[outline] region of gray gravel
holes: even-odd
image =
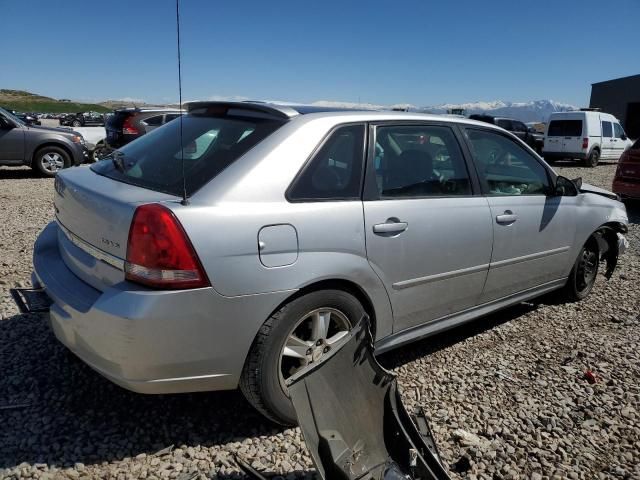
[[[382,357],[383,364],[397,372],[406,405],[423,404],[430,417],[444,461],[451,467],[453,478],[576,478],[640,478],[640,205],[628,205],[631,220],[630,249],[610,282],[600,278],[594,293],[584,302],[568,305],[556,304],[552,298],[521,305]],[[237,392],[155,396],[137,395],[118,388],[89,369],[55,341],[42,315],[19,315],[9,296],[8,288],[28,285],[31,248],[38,232],[52,217],[53,180],[33,178],[29,170],[0,168],[0,319],[0,478],[179,478],[242,478],[231,456],[238,451],[258,469],[283,474],[285,478],[311,478],[311,463],[298,429],[279,429],[258,416]],[[615,164],[586,169],[570,164],[556,169],[570,177],[582,176],[589,182],[609,189]],[[597,382],[591,385],[584,377],[585,368],[595,372]]]

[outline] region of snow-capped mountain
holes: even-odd
[[[407,109],[413,112],[443,114],[462,109],[466,115],[486,113],[495,116],[502,116],[516,119],[525,122],[546,122],[551,113],[577,110],[578,108],[572,105],[556,102],[552,100],[539,100],[527,102],[509,102],[500,100],[488,102],[483,101],[457,104],[450,103],[433,106],[422,107],[410,104],[404,104],[384,105],[367,103],[344,102],[321,100],[312,103],[313,105],[326,107],[341,108],[388,110],[393,108],[400,109]]]
[[[483,102],[478,102],[458,104],[446,104],[428,107],[421,107],[416,111],[441,114],[449,112],[453,109],[463,109],[466,114],[480,114],[484,113],[496,116],[503,116],[516,119],[525,122],[546,122],[551,113],[577,110],[576,106],[556,102],[552,100],[538,100],[527,102],[507,102],[503,101]]]

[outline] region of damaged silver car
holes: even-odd
[[[57,338],[91,367],[119,385],[141,393],[171,393],[241,388],[252,405],[276,422],[291,424],[297,421],[286,381],[310,368],[335,348],[364,314],[371,318],[377,354],[552,291],[561,290],[567,300],[580,300],[592,291],[601,260],[606,262],[606,276],[610,276],[624,247],[628,220],[624,205],[612,193],[559,176],[530,148],[508,132],[491,125],[460,118],[398,112],[346,111],[245,102],[203,102],[191,104],[182,122],[170,122],[87,168],[60,171],[55,180],[55,219],[40,235],[34,247],[34,286],[51,297],[50,321]]]

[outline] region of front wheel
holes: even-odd
[[[592,236],[582,248],[575,262],[563,291],[563,295],[566,300],[572,302],[579,301],[587,297],[592,290],[594,286],[599,268],[599,251],[595,240]]]
[[[357,299],[348,293],[340,290],[323,290],[310,293],[295,299],[282,307],[263,324],[252,345],[241,376],[240,387],[247,400],[259,411],[274,422],[285,425],[292,425],[296,423],[295,412],[287,393],[286,380],[293,375],[310,368],[328,354],[338,341],[348,334],[353,325],[365,314],[365,310]]]
[[[69,154],[64,150],[58,147],[49,146],[39,149],[34,156],[32,167],[41,175],[47,177],[54,177],[58,171],[71,165],[71,160]]]
[[[79,120],[75,120],[72,122],[72,126],[75,127],[81,127],[82,125],[82,124]]]

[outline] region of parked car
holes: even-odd
[[[4,110],[8,112],[19,119],[24,123],[28,125],[42,125],[38,118],[34,115],[9,109]]]
[[[514,119],[503,117],[496,117],[484,114],[473,114],[468,117],[473,120],[475,120],[493,124],[514,134],[533,149],[537,151],[538,141],[536,134],[522,122]]]
[[[89,112],[82,112],[73,114],[68,114],[64,116],[60,117],[60,125],[65,126],[79,127],[88,126],[101,126],[105,125],[104,115],[100,113],[91,111]]]
[[[557,112],[551,114],[545,136],[543,151],[545,160],[550,161],[565,159],[582,159],[587,167],[596,167],[600,159],[617,161],[625,150],[630,147],[632,143],[627,137],[617,118],[610,114],[584,109],[576,112]]]
[[[624,152],[620,158],[614,178],[612,191],[624,198],[640,199],[640,140],[637,140],[632,146]]]
[[[80,164],[87,158],[88,154],[83,137],[75,131],[29,125],[0,107],[0,165],[11,166],[29,166],[44,176],[54,176],[61,169]]]
[[[127,108],[115,110],[113,114],[108,118],[105,126],[106,132],[106,145],[112,149],[116,149],[121,147],[149,132],[179,117],[183,112],[178,109],[148,108],[139,108]]]
[[[142,137],[89,167],[60,172],[55,181],[56,220],[46,227],[34,245],[34,287],[43,288],[52,300],[50,322],[58,339],[94,369],[121,386],[142,393],[184,392],[241,388],[248,400],[267,417],[286,425],[296,418],[286,390],[286,380],[320,361],[365,313],[372,319],[378,354],[556,289],[568,300],[583,300],[593,288],[601,259],[610,277],[624,248],[628,221],[625,207],[613,193],[560,176],[513,134],[489,124],[458,118],[400,112],[340,111],[246,102],[195,102],[182,122],[173,122]]]

